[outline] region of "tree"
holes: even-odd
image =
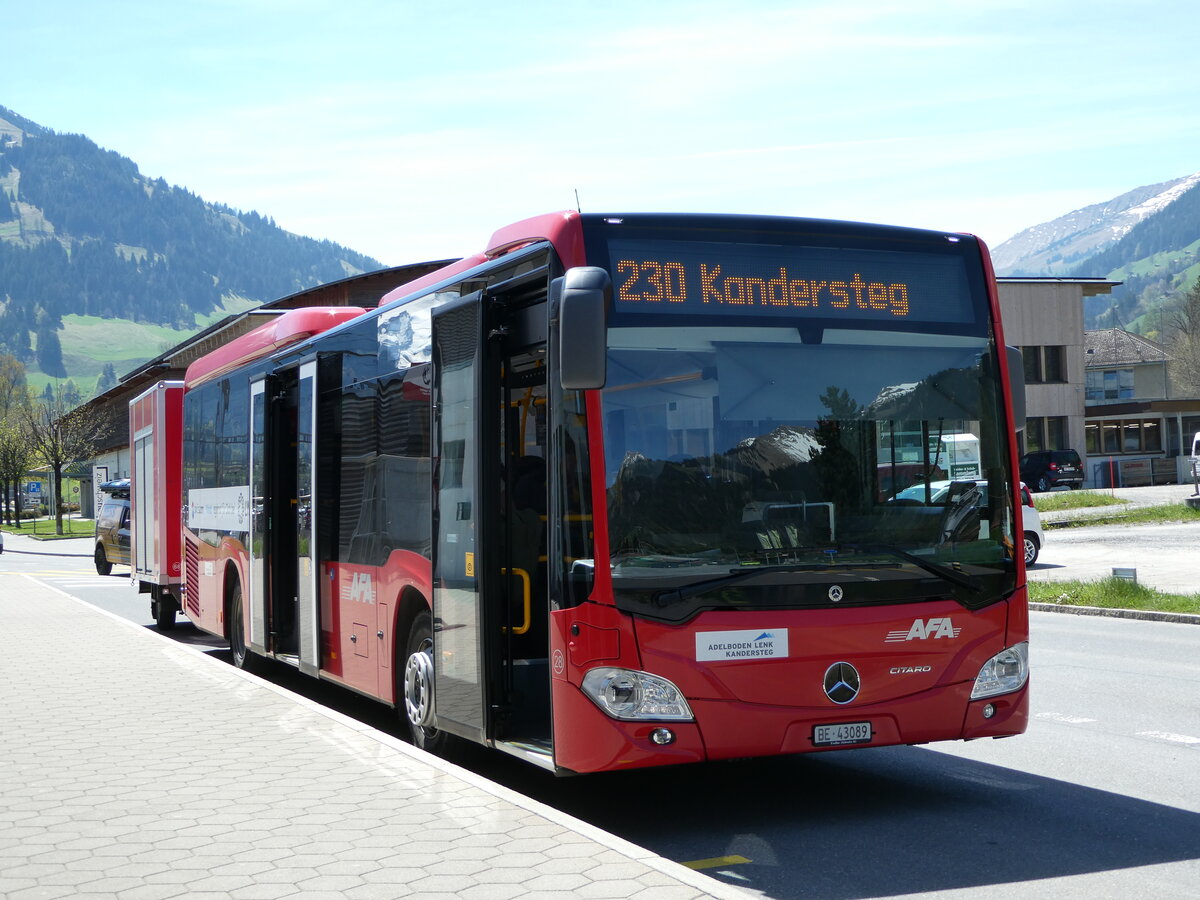
[[[64,402],[68,407],[72,408],[82,403],[82,397],[78,387],[72,379],[68,379],[63,389],[63,396]]]
[[[1200,281],[1199,280],[1168,315],[1166,322],[1168,328],[1173,333],[1168,345],[1171,357],[1171,380],[1177,395],[1200,397]]]
[[[45,374],[55,377],[66,377],[66,372],[63,360],[61,344],[56,329],[51,325],[47,325],[38,330],[37,351],[37,358],[39,367]]]
[[[30,444],[52,470],[56,502],[55,507],[56,533],[61,535],[63,531],[62,521],[63,471],[71,462],[92,456],[104,423],[97,411],[87,406],[71,408],[65,397],[65,390],[60,386],[49,403],[45,398],[32,402],[21,410],[21,416],[27,431]]]
[[[12,503],[5,502],[4,509],[7,525],[12,526],[19,523],[20,505],[20,485],[23,478],[35,460],[35,454],[23,422],[20,418],[14,416],[0,420],[0,485],[4,498],[12,498]]]
[[[0,358],[0,420],[7,418],[13,410],[27,400],[27,384],[25,368],[17,358],[10,354],[2,354]]]
[[[101,374],[98,379],[94,397],[103,394],[110,389],[116,386],[118,382],[113,364],[110,362],[105,364]]]
[[[18,505],[20,496],[19,487],[21,479],[29,465],[28,439],[21,429],[16,414],[18,406],[28,402],[26,375],[24,367],[16,357],[5,354],[0,356],[0,501],[8,515],[8,524],[13,525],[12,509],[6,501],[11,497]]]

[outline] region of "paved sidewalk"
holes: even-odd
[[[244,898],[554,897],[745,898],[747,894],[651,853],[223,663],[96,609],[26,575],[0,574],[0,630],[6,645],[0,668],[0,897],[9,898],[105,897],[138,900],[188,896]]]

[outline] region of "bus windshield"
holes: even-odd
[[[859,602],[893,602],[952,595],[971,606],[984,605],[1013,587],[1015,574],[1011,477],[994,353],[986,336],[847,328],[824,329],[819,343],[806,342],[798,327],[703,324],[662,327],[614,327],[609,330],[608,383],[602,395],[610,560],[618,604],[668,619],[716,606],[802,606],[828,603],[827,586],[860,580],[863,589],[851,592]],[[979,583],[964,587],[964,571]]]

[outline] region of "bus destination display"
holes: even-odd
[[[948,254],[734,244],[711,242],[611,240],[609,246],[617,312],[700,315],[791,316],[862,320],[970,323],[976,319],[960,256]]]

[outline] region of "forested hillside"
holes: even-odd
[[[66,315],[90,316],[194,330],[198,317],[211,313],[232,297],[262,303],[325,282],[383,267],[377,261],[334,244],[293,235],[277,227],[271,219],[205,201],[185,189],[143,176],[134,162],[79,135],[54,133],[0,106],[0,352],[8,352],[58,378],[68,374],[54,349]]]
[[[1200,189],[1193,187],[1169,204],[1132,227],[1126,235],[1109,247],[1097,253],[1073,271],[1075,275],[1101,274],[1123,282],[1122,287],[1115,289],[1111,298],[1096,298],[1092,306],[1086,310],[1090,324],[1096,327],[1129,326],[1137,317],[1153,310],[1163,303],[1173,304],[1196,283],[1200,268]]]

